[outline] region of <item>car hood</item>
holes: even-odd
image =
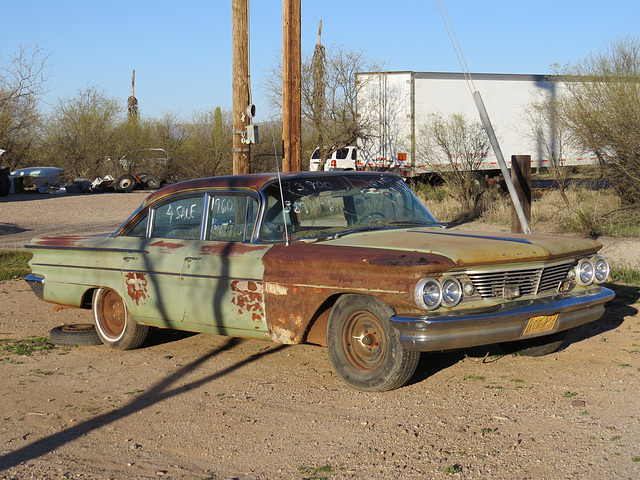
[[[594,240],[571,237],[509,234],[438,229],[427,227],[406,229],[397,229],[355,233],[324,241],[326,244],[346,246],[395,249],[438,254],[449,258],[459,267],[471,267],[507,263],[552,260],[596,253],[602,246]]]

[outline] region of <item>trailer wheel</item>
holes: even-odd
[[[161,185],[161,181],[160,178],[154,175],[150,174],[147,174],[140,177],[143,184],[144,184],[145,188],[153,190],[159,189]]]
[[[136,185],[136,181],[134,177],[129,174],[125,174],[118,178],[115,185],[115,190],[122,192],[129,192],[133,191]]]

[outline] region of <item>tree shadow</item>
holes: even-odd
[[[19,226],[15,224],[7,223],[0,223],[0,236],[17,234],[26,232],[31,230]]]
[[[268,355],[275,353],[287,347],[283,344],[264,351],[258,352],[226,368],[192,381],[185,385],[178,382],[184,377],[192,374],[210,360],[219,355],[234,348],[239,343],[238,339],[231,338],[224,345],[193,361],[181,368],[136,397],[126,405],[81,422],[63,430],[38,440],[7,454],[0,456],[0,471],[5,470],[54,451],[62,445],[67,444],[93,431],[155,405],[166,399],[174,397],[199,387],[233,372],[238,369]]]

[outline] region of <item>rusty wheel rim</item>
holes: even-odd
[[[361,311],[353,314],[348,318],[343,331],[342,342],[344,351],[350,363],[361,371],[373,371],[381,365],[386,355],[386,342],[382,325],[376,317],[369,312]]]
[[[106,290],[101,296],[98,308],[98,316],[100,323],[101,329],[105,335],[113,339],[119,338],[124,331],[126,324],[126,319],[127,313],[125,304],[119,295],[114,290]]]

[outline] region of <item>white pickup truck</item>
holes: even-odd
[[[357,153],[357,146],[348,146],[346,147],[335,150],[327,160],[324,166],[324,171],[341,170],[349,170],[354,171],[364,169],[358,166]],[[321,162],[320,149],[316,148],[313,153],[310,160],[310,171],[318,171]]]

